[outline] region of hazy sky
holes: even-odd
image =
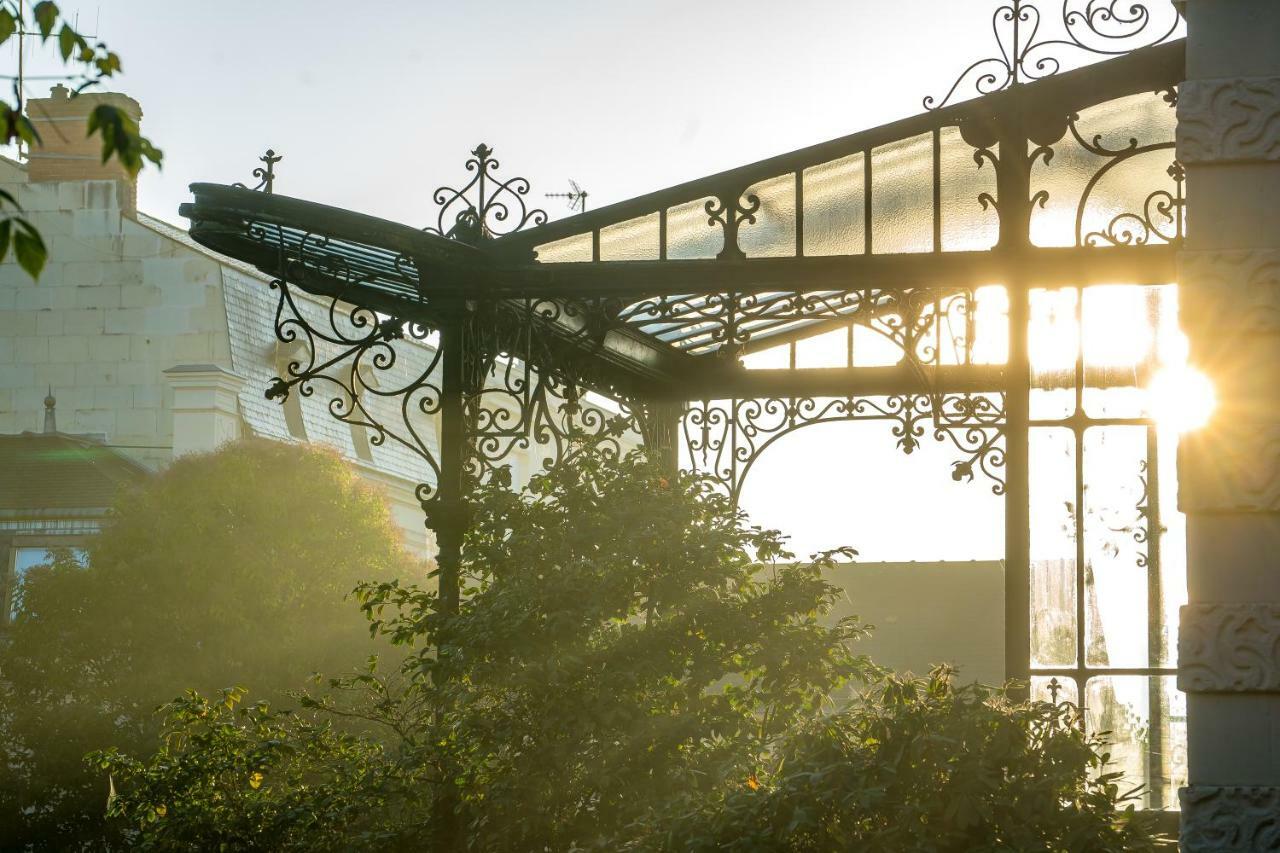
[[[96,34],[121,54],[126,72],[107,87],[133,95],[144,106],[144,131],[166,152],[164,171],[142,175],[140,209],[172,221],[191,181],[244,181],[267,146],[284,154],[277,190],[414,224],[428,223],[432,189],[462,181],[466,154],[479,140],[495,146],[506,175],[526,175],[553,218],[566,214],[562,201],[541,198],[574,178],[588,190],[594,207],[916,113],[923,95],[945,91],[957,71],[992,45],[990,16],[995,0],[789,0],[697,0],[488,2],[287,0],[109,0],[69,3],[85,31]],[[48,81],[31,81],[29,94],[47,94]],[[14,67],[17,52],[9,48],[2,61]]]

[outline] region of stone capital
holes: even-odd
[[[1276,818],[1280,811],[1280,787],[1226,787],[1194,785],[1180,790],[1181,813],[1180,849],[1188,853],[1256,853],[1280,849],[1280,824]]]
[[[1176,158],[1185,165],[1197,164],[1280,160],[1280,77],[1187,80],[1180,88],[1177,108],[1178,118]]]
[[[1181,608],[1178,644],[1178,688],[1187,693],[1224,692],[1280,692],[1280,604],[1254,603],[1206,603],[1185,605]]]

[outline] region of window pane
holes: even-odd
[[[1031,655],[1033,667],[1073,666],[1077,659],[1076,590],[1075,478],[1076,474],[1074,434],[1070,430],[1058,428],[1033,428],[1029,434],[1030,539],[1031,605]]]
[[[1103,771],[1124,773],[1120,786],[1121,790],[1143,785],[1145,790],[1137,804],[1141,808],[1177,810],[1177,789],[1187,782],[1186,710],[1185,697],[1176,687],[1175,678],[1171,676],[1108,676],[1091,678],[1086,686],[1085,709],[1086,730],[1093,733],[1108,733],[1112,763]]]
[[[1055,420],[1067,418],[1075,411],[1076,403],[1075,387],[1077,358],[1079,346],[1079,325],[1076,318],[1078,291],[1074,287],[1053,290],[1033,289],[1029,295],[1030,322],[1028,332],[1028,352],[1031,368],[1030,417],[1037,420]]]
[[[840,368],[848,366],[850,333],[848,328],[840,328],[799,341],[796,345],[796,367],[801,368]]]
[[[1144,514],[1147,446],[1147,428],[1142,426],[1107,426],[1087,428],[1084,435],[1084,480],[1087,486],[1085,493],[1084,536],[1086,560],[1086,643],[1088,664],[1095,666],[1138,667],[1148,666],[1148,530]]]

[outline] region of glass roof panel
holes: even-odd
[[[805,169],[802,175],[803,205],[803,255],[810,256],[853,255],[865,252],[865,153],[858,152],[838,159]]]
[[[666,211],[666,259],[713,259],[723,249],[723,231],[719,224],[711,220],[707,210],[708,204],[714,204],[716,200],[710,196],[671,207]]]
[[[933,195],[934,135],[928,132],[876,148],[871,154],[872,192],[872,247],[876,254],[933,251]]]
[[[646,216],[643,216],[605,227],[600,230],[600,261],[611,261],[659,260],[661,251],[660,214],[656,212]]]
[[[773,257],[794,256],[796,252],[796,187],[794,174],[786,174],[757,184],[748,189],[745,195],[759,200],[759,209],[753,214],[754,222],[750,220],[743,221],[739,227],[739,246],[747,257]]]

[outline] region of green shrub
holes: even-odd
[[[360,597],[374,633],[408,652],[403,667],[369,667],[305,698],[298,712],[280,714],[191,696],[171,706],[164,745],[153,758],[140,760],[109,751],[93,756],[94,765],[114,775],[119,793],[111,808],[140,849],[195,850],[212,839],[225,850],[938,850],[1147,850],[1147,831],[1101,768],[1100,744],[1081,735],[1065,706],[1014,703],[979,687],[955,687],[945,669],[920,682],[882,674],[850,648],[862,630],[855,623],[823,624],[837,591],[822,579],[839,553],[796,563],[777,533],[752,527],[723,497],[692,477],[671,480],[636,457],[615,461],[587,454],[533,481],[530,493],[517,496],[500,479],[479,489],[462,561],[467,590],[458,615],[440,614],[434,591],[395,581],[364,585]],[[860,681],[865,689],[852,700],[846,686]]]

